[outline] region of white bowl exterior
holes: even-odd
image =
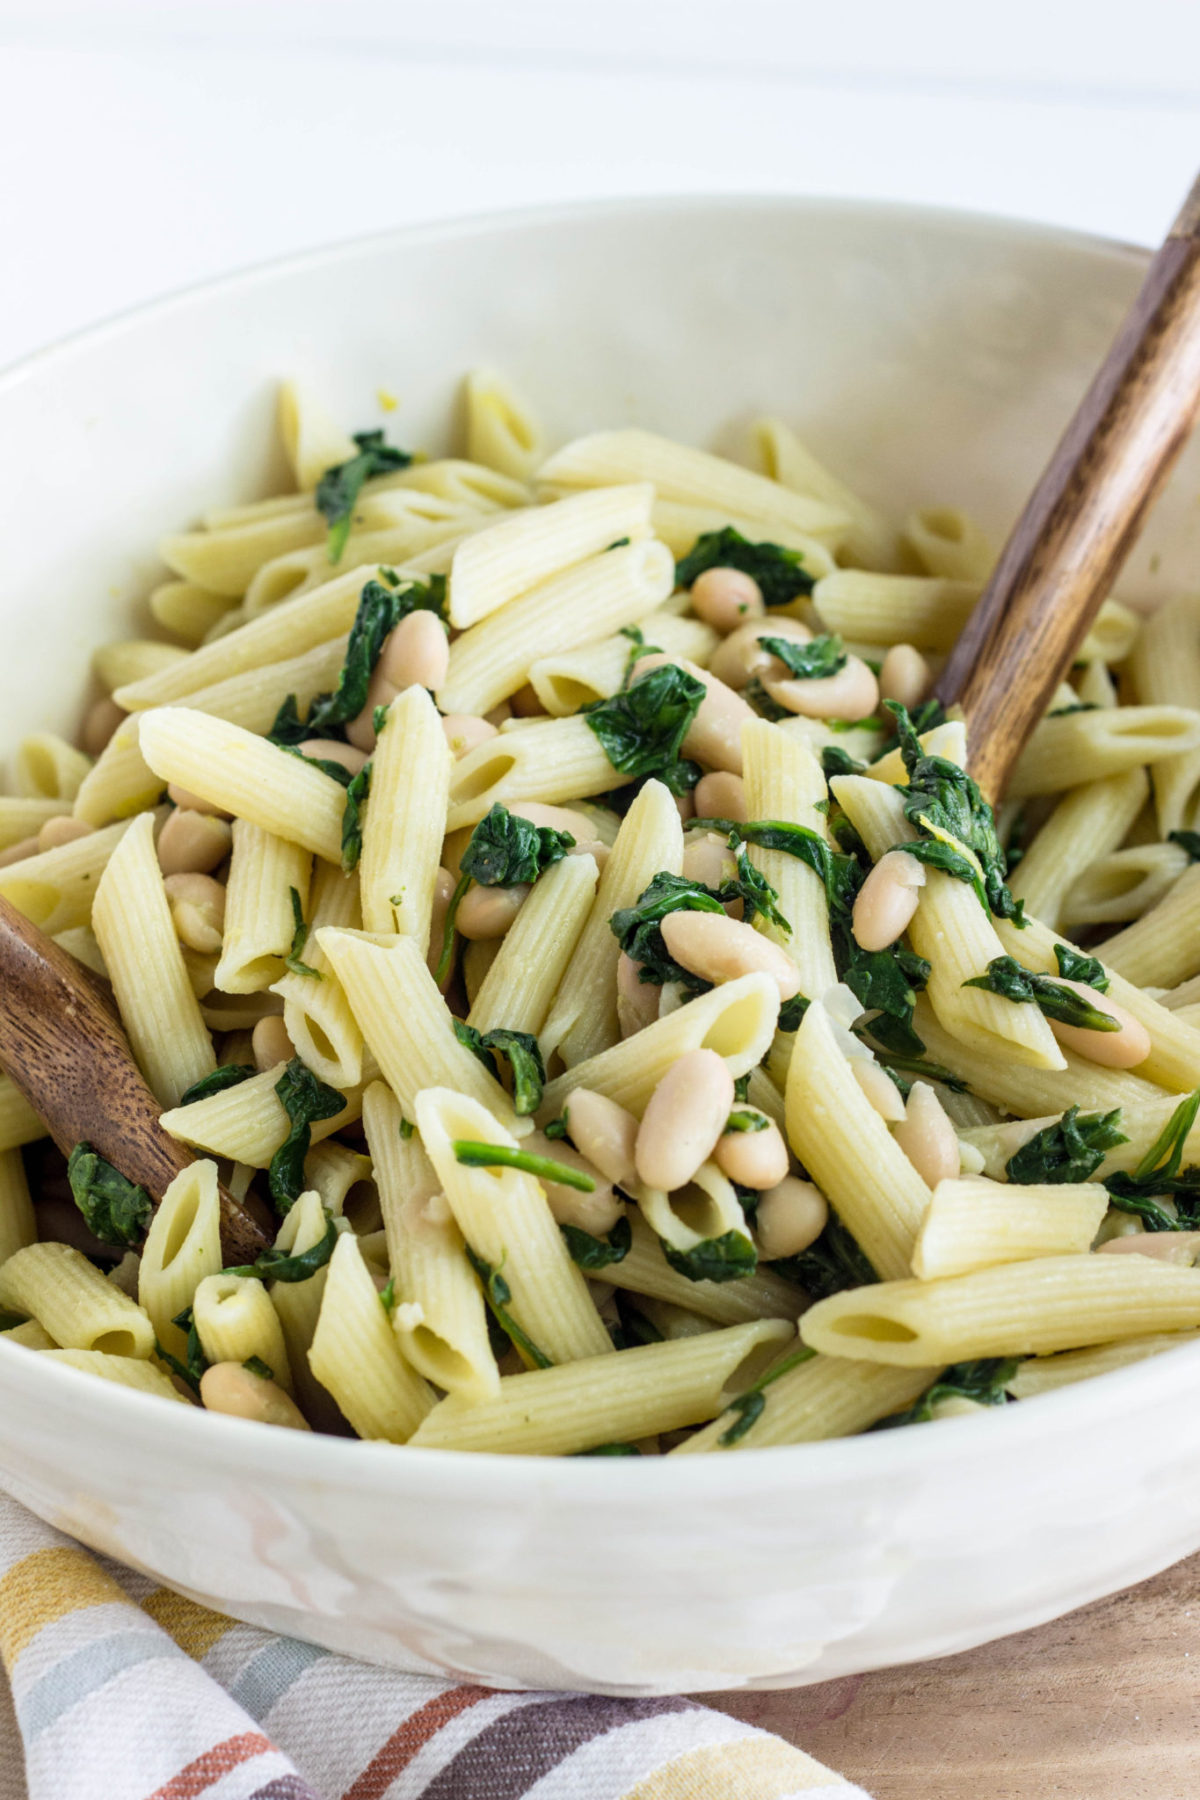
[[[248,274],[135,314],[33,359],[0,380],[0,489],[7,498],[0,619],[11,641],[2,735],[75,722],[95,644],[126,630],[159,570],[149,546],[206,506],[279,488],[283,474],[273,430],[274,390],[282,374],[305,375],[352,427],[376,422],[380,385],[402,396],[388,434],[403,443],[445,449],[460,374],[481,362],[501,368],[536,399],[554,438],[630,421],[729,448],[750,417],[769,412],[793,422],[835,468],[894,514],[924,503],[963,504],[1000,538],[1111,338],[1140,280],[1142,253],[1006,222],[898,208],[777,200],[624,204],[401,233]],[[837,1444],[644,1464],[465,1457],[303,1437],[170,1408],[0,1344],[0,1483],[60,1528],[222,1611],[356,1655],[506,1686],[563,1686],[627,1694],[797,1684],[966,1647],[1052,1616],[1154,1571],[1200,1544],[1200,1417],[1192,1403],[1200,1346],[995,1415]],[[1199,457],[1192,448],[1135,554],[1120,590],[1145,603],[1185,583],[1200,548]]]

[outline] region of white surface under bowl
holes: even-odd
[[[276,379],[307,375],[351,428],[377,423],[380,385],[402,396],[389,435],[406,444],[443,448],[461,372],[493,363],[530,391],[555,437],[632,421],[726,448],[747,419],[767,411],[793,421],[837,470],[895,514],[921,503],[964,504],[1000,537],[1109,342],[1145,267],[1141,252],[1014,223],[891,207],[798,201],[718,200],[605,205],[409,231],[254,271],[149,308],[36,357],[0,380],[0,621],[9,649],[0,685],[7,745],[38,724],[74,724],[93,646],[128,629],[157,573],[152,544],[208,505],[268,493],[284,481],[272,427]],[[219,1610],[369,1659],[508,1686],[549,1685],[627,1693],[797,1684],[963,1648],[1053,1616],[1155,1571],[1200,1545],[1200,1345],[996,1414],[841,1442],[675,1461],[496,1459],[304,1436],[167,1406],[0,1343],[0,1484],[59,1527]],[[1194,569],[1200,528],[1194,455],[1155,514],[1121,589],[1146,601],[1181,585]]]

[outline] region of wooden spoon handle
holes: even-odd
[[[1138,298],[1011,534],[995,570],[941,674],[936,691],[944,702],[960,701],[967,720],[971,772],[989,797],[1000,796],[1013,764],[1061,680],[1200,413],[1200,178],[1152,262]]]
[[[71,957],[0,896],[0,972],[3,978],[3,1003],[0,1007],[0,1064],[46,1124],[59,1149],[68,1154],[76,1142],[85,1140],[132,1181],[146,1187],[157,1205],[172,1179],[196,1159],[159,1126],[160,1107],[140,1074],[123,1032],[98,983]],[[222,1251],[227,1265],[253,1262],[271,1240],[230,1193],[220,1187]]]

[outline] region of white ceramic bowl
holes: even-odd
[[[965,505],[1001,534],[1099,360],[1142,275],[1141,252],[1020,224],[892,207],[792,200],[610,204],[404,232],[254,271],[141,311],[32,359],[0,381],[0,450],[4,735],[75,720],[92,647],[127,628],[156,572],[152,544],[206,505],[269,492],[283,480],[272,427],[276,378],[308,374],[351,427],[374,422],[380,384],[403,396],[391,430],[399,442],[438,446],[464,369],[492,362],[535,395],[555,438],[631,420],[705,444],[765,410],[794,421],[839,471],[895,512],[930,501]],[[988,1417],[804,1447],[674,1461],[502,1459],[309,1437],[165,1406],[0,1344],[0,1483],[66,1532],[229,1614],[379,1662],[515,1687],[550,1685],[625,1693],[793,1685],[956,1650],[1043,1620],[1151,1573],[1200,1545],[1200,1345]],[[1156,513],[1122,589],[1147,600],[1193,577],[1200,524],[1195,456]]]

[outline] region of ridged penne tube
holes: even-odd
[[[780,820],[799,824],[827,839],[823,807],[827,797],[825,778],[818,760],[806,744],[779,732],[763,719],[743,726],[742,741],[747,815],[752,820]],[[787,951],[800,972],[802,994],[817,998],[838,982],[830,941],[828,906],[822,881],[806,863],[786,852],[750,846],[749,858],[777,891],[779,910],[792,926],[789,935],[765,918],[759,928]]]
[[[379,573],[377,564],[348,569],[317,588],[284,603],[204,645],[184,662],[116,692],[114,699],[129,712],[181,702],[196,691],[283,660],[290,659],[349,632],[357,611],[362,587]]]
[[[526,484],[481,463],[466,459],[444,458],[430,461],[415,461],[405,469],[367,484],[367,490],[415,489],[437,495],[459,505],[492,512],[526,506],[530,503],[530,492]]]
[[[191,582],[173,580],[159,584],[148,596],[147,607],[158,624],[182,638],[191,647],[198,646],[235,604],[234,597],[216,594]]]
[[[540,1369],[504,1378],[499,1398],[474,1405],[458,1396],[447,1396],[414,1433],[413,1445],[494,1453],[565,1455],[610,1442],[624,1442],[702,1422],[722,1410],[791,1334],[791,1327],[779,1321],[759,1321],[672,1341],[636,1347],[616,1357],[598,1357],[556,1368]]]
[[[493,1271],[501,1271],[512,1296],[507,1310],[543,1356],[555,1364],[608,1354],[614,1347],[592,1301],[583,1275],[573,1262],[537,1178],[515,1167],[469,1167],[457,1161],[453,1143],[464,1139],[516,1148],[516,1140],[480,1102],[444,1087],[425,1088],[416,1098],[415,1116],[422,1143],[436,1171],[460,1232],[473,1253]]]
[[[284,1026],[298,1054],[321,1080],[343,1091],[358,1084],[362,1077],[363,1038],[345,993],[319,940],[322,928],[361,929],[358,873],[345,874],[334,863],[316,862],[309,900],[309,932],[302,959],[320,978],[288,971],[270,990],[284,1000]]]
[[[158,1342],[171,1354],[181,1359],[186,1349],[186,1334],[172,1321],[191,1304],[200,1281],[221,1271],[220,1213],[216,1164],[203,1158],[184,1168],[171,1182],[154,1214],[139,1260],[137,1298],[151,1320]]]
[[[155,806],[161,799],[166,784],[149,769],[140,751],[138,715],[133,715],[119,725],[80,786],[73,808],[74,817],[96,828]]]
[[[1089,1180],[1101,1182],[1113,1171],[1132,1171],[1155,1144],[1181,1102],[1178,1095],[1165,1095],[1146,1103],[1122,1105],[1117,1125],[1127,1140],[1107,1151]],[[1058,1123],[1061,1114],[1053,1114],[1020,1121],[1005,1121],[960,1132],[960,1139],[978,1150],[984,1161],[983,1173],[997,1181],[1005,1180],[1008,1160],[1035,1134]],[[1182,1145],[1182,1167],[1188,1167],[1200,1160],[1200,1120],[1195,1120]]]
[[[631,1184],[629,1191],[638,1204],[643,1217],[660,1241],[685,1254],[693,1250],[703,1241],[722,1237],[731,1232],[748,1237],[746,1219],[734,1187],[713,1162],[709,1161],[696,1170],[687,1186],[668,1193],[641,1183]]]
[[[767,540],[799,553],[799,565],[815,582],[834,572],[836,564],[827,543],[783,520],[773,521],[770,525],[725,506],[691,503],[667,499],[658,495],[651,514],[654,531],[677,559],[682,559],[693,549],[701,536],[731,527],[752,542]],[[806,596],[798,595],[793,601],[771,610],[780,616],[802,616]]]
[[[426,690],[414,684],[390,704],[373,756],[370,797],[366,809],[359,874],[364,928],[370,932],[397,932],[413,938],[424,955],[428,948],[433,897],[445,828],[453,760],[436,706]]]
[[[789,1069],[786,1097],[787,1136],[794,1152],[885,1281],[908,1275],[914,1241],[930,1199],[930,1190],[897,1143],[855,1078],[850,1058],[824,1005],[814,1000],[800,1023]]]
[[[148,1085],[164,1108],[176,1106],[184,1090],[216,1068],[212,1042],[194,994],[175,931],[154,844],[154,815],[144,812],[135,820],[112,853],[97,888],[91,919],[112,983],[121,1019]]]
[[[1115,599],[1109,598],[1103,602],[1077,653],[1077,660],[1085,664],[1097,661],[1113,665],[1122,663],[1129,657],[1137,642],[1143,623],[1141,615]]]
[[[33,1320],[27,1320],[4,1331],[2,1335],[3,1341],[33,1350],[43,1350],[56,1348],[54,1341],[41,1325]],[[84,1354],[77,1352],[71,1354]]]
[[[530,482],[545,453],[544,432],[540,422],[526,398],[500,375],[491,370],[477,369],[469,373],[464,383],[467,455],[471,461],[482,464],[522,483]]]
[[[1066,901],[1075,881],[1094,863],[1117,849],[1144,805],[1150,787],[1144,768],[1135,767],[1097,781],[1090,781],[1065,793],[1044,825],[1036,833],[1008,882],[1015,897],[1024,901],[1027,910],[1054,929],[1062,921],[1077,922],[1080,916]]]
[[[309,1353],[310,1368],[360,1438],[405,1442],[434,1404],[433,1392],[404,1358],[354,1234],[342,1234],[331,1258],[317,1325]]]
[[[340,861],[346,790],[314,765],[237,726],[184,707],[171,706],[145,713],[141,725],[141,749],[150,767],[169,782],[183,786],[219,810],[226,811],[333,862]]]
[[[869,569],[887,570],[896,566],[900,552],[897,532],[876,509],[825,467],[791,428],[775,418],[756,419],[751,430],[764,472],[769,478],[794,491],[813,496],[845,512],[851,521],[843,540],[843,552],[856,564]]]
[[[347,637],[343,635],[318,644],[300,655],[252,668],[196,690],[187,696],[187,707],[262,735],[269,731],[285,698],[294,695],[299,711],[305,715],[315,695],[333,689],[345,659]]]
[[[335,1140],[328,1140],[312,1147],[305,1160],[304,1176],[306,1187],[316,1192],[324,1207],[336,1218],[341,1217],[354,1188],[372,1183],[372,1163],[369,1157]]]
[[[821,1353],[908,1367],[929,1366],[991,1356],[1042,1354],[1161,1331],[1186,1330],[1200,1325],[1200,1270],[1173,1266],[1142,1256],[1074,1255],[1006,1264],[936,1281],[892,1281],[839,1293],[816,1303],[800,1320],[803,1341]]]
[[[995,925],[970,885],[930,866],[907,934],[913,949],[932,964],[927,996],[941,1022],[957,1041],[970,1042],[1035,1068],[1062,1069],[1064,1058],[1044,1017],[1036,1006],[1016,1004],[986,990],[965,986],[966,982],[985,974],[989,963],[1005,950]],[[905,816],[899,791],[864,776],[836,777],[830,787],[876,862],[892,847],[912,840],[918,835]]]
[[[92,1350],[55,1348],[44,1348],[39,1353],[56,1363],[159,1398],[185,1404],[190,1404],[174,1385],[165,1369],[149,1361]]]
[[[302,914],[307,910],[312,862],[307,850],[241,818],[234,819],[232,831],[232,847],[221,955],[215,973],[214,985],[226,994],[248,994],[262,991],[281,978],[296,929],[291,893],[295,892]]]
[[[563,572],[589,561],[620,539],[640,540],[649,537],[653,489],[645,483],[602,488],[494,520],[464,539],[455,551],[448,585],[450,622],[461,631]]]
[[[1134,984],[1109,962],[1111,940],[1100,946],[1102,964],[1109,979],[1108,995],[1146,1028],[1151,1040],[1151,1052],[1136,1068],[1137,1075],[1175,1092],[1186,1092],[1200,1085],[1200,1034],[1185,1020],[1163,1006],[1141,987]],[[1042,973],[1058,974],[1058,964],[1054,952],[1055,943],[1063,943],[1068,950],[1077,948],[1033,918],[1019,931],[1010,921],[997,921],[997,931],[1006,952]]]
[[[68,1349],[95,1350],[131,1357],[148,1358],[154,1350],[154,1328],[146,1312],[111,1284],[81,1252],[63,1243],[43,1242],[21,1248],[0,1265],[0,1308],[35,1319],[58,1345]]]
[[[159,548],[163,560],[178,576],[231,598],[243,595],[260,566],[290,551],[324,543],[329,526],[309,499],[300,509],[269,513],[237,523],[223,524],[214,529],[173,534],[161,540]],[[382,530],[407,512],[403,496],[393,496],[377,484],[366,484],[356,499],[354,517],[361,530]]]
[[[1109,1110],[1114,1106],[1146,1104],[1161,1098],[1163,1090],[1137,1072],[1102,1067],[1070,1052],[1064,1052],[1066,1068],[1053,1070],[1031,1068],[997,1055],[989,1049],[957,1039],[945,1030],[924,998],[919,996],[914,1017],[914,1028],[926,1046],[926,1056],[932,1061],[952,1068],[976,1096],[1003,1110],[1027,1119],[1062,1112],[1075,1103],[1084,1111]]]
[[[47,1128],[9,1077],[0,1073],[0,1152],[9,1152],[48,1135]]]
[[[961,767],[966,767],[966,728],[961,720],[949,720],[918,736],[923,753],[928,756],[938,756],[957,763]],[[894,786],[906,786],[908,778],[902,752],[898,747],[870,764],[865,772],[870,778]],[[841,737],[835,741],[846,743],[846,737]]]
[[[17,796],[73,802],[91,765],[90,758],[53,732],[39,732],[27,735],[19,743],[11,764]]]
[[[990,574],[995,558],[994,548],[980,527],[962,509],[951,507],[927,507],[914,510],[904,520],[903,535],[921,564],[932,575],[982,584]]]
[[[447,831],[452,832],[477,824],[498,801],[510,809],[530,800],[557,805],[603,793],[629,782],[610,762],[598,737],[582,716],[545,721],[535,720],[490,739],[468,752],[455,766],[452,776]]]
[[[748,1429],[726,1444],[720,1440],[739,1421],[737,1412],[723,1414],[672,1450],[673,1456],[818,1441],[854,1435],[910,1404],[938,1377],[939,1369],[898,1369],[831,1356],[813,1356],[763,1386],[764,1408]]]
[[[634,1036],[575,1065],[547,1085],[539,1120],[543,1122],[558,1115],[574,1088],[585,1085],[640,1115],[655,1087],[676,1060],[690,1050],[707,1047],[723,1057],[735,1079],[752,1070],[765,1054],[773,1037],[779,1009],[779,987],[772,977],[756,973],[722,984],[639,1031]]]
[[[1176,706],[1132,706],[1047,716],[1035,728],[1015,766],[1008,785],[1009,798],[1054,793],[1131,768],[1200,749],[1200,713]]]
[[[1173,988],[1200,972],[1200,865],[1185,871],[1156,906],[1124,930],[1107,939],[1103,945],[1105,965],[1139,987]],[[0,892],[6,891],[0,875]]]
[[[204,1276],[193,1296],[193,1320],[208,1363],[229,1362],[243,1363],[256,1357],[270,1368],[274,1380],[289,1393],[292,1389],[291,1372],[281,1324],[261,1279],[225,1271]]]
[[[1200,606],[1194,593],[1167,599],[1144,621],[1131,657],[1131,669],[1138,699],[1145,705],[1177,705],[1200,710]],[[1160,836],[1165,838],[1172,829],[1195,829],[1200,811],[1200,749],[1156,762],[1152,771]]]
[[[66,800],[0,795],[0,851],[32,837],[36,837],[42,826],[52,818],[68,816],[73,808]]]
[[[151,639],[126,639],[103,645],[93,653],[92,667],[98,681],[111,693],[114,689],[158,672],[184,660],[189,653],[186,649]]]
[[[1108,853],[1089,863],[1072,882],[1062,905],[1062,916],[1073,923],[1085,925],[1130,921],[1139,918],[1156,905],[1190,865],[1190,859],[1179,845],[1169,842],[1128,847]]]
[[[1109,1206],[1107,1192],[1096,1183],[1049,1185],[1016,1185],[969,1177],[942,1181],[936,1186],[917,1239],[912,1262],[913,1273],[923,1281],[961,1275],[989,1266],[1041,1257],[1087,1253]]]
[[[424,953],[412,938],[399,938],[387,946],[355,933],[325,927],[317,937],[341,983],[367,1046],[408,1118],[414,1118],[416,1096],[424,1088],[451,1087],[494,1113],[507,1127],[516,1122],[511,1103],[500,1084],[454,1034],[452,1018],[425,963]]]
[[[16,1252],[37,1240],[37,1224],[19,1148],[0,1150],[0,1265]]]
[[[125,820],[0,869],[0,894],[48,935],[89,924],[98,883],[109,860],[132,822]]]
[[[1048,1356],[1029,1357],[1022,1362],[1007,1385],[1007,1391],[1017,1400],[1024,1401],[1086,1379],[1105,1374],[1196,1341],[1200,1332],[1185,1330],[1173,1332],[1161,1332]]]
[[[266,1168],[288,1135],[290,1121],[275,1091],[287,1065],[280,1063],[271,1069],[211,1096],[165,1112],[159,1121],[170,1134],[190,1146],[256,1168]],[[345,1110],[329,1119],[312,1122],[312,1137],[315,1142],[343,1128],[361,1114],[361,1095],[350,1093]]]
[[[342,430],[306,387],[291,379],[280,383],[277,412],[279,433],[299,490],[306,491],[315,488],[321,476],[331,467],[353,458],[358,448],[352,439]]]
[[[949,650],[958,637],[980,592],[978,582],[840,569],[818,581],[811,598],[823,627],[848,638],[884,645],[907,643],[923,650]]]
[[[730,510],[760,524],[785,523],[834,547],[844,535],[850,520],[842,508],[785,489],[780,484],[713,455],[684,446],[650,432],[635,428],[600,432],[573,441],[550,457],[539,472],[539,481],[561,488],[586,488],[640,481],[651,482],[660,499]]]
[[[445,549],[444,567],[439,563],[440,573],[449,567],[454,549],[465,533],[485,523],[491,514],[466,509],[432,495],[414,492],[402,500],[403,511],[392,523],[374,530],[351,530],[338,563],[354,569],[369,564],[412,567],[417,558],[424,559]],[[252,620],[284,601],[309,592],[327,583],[334,574],[325,542],[285,552],[258,567],[247,586],[242,610],[245,620]],[[389,511],[397,511],[397,496],[393,496]]]
[[[715,1323],[727,1326],[760,1318],[796,1319],[807,1302],[803,1291],[762,1264],[751,1274],[730,1282],[695,1281],[673,1268],[666,1260],[659,1239],[637,1212],[629,1213],[632,1238],[631,1247],[623,1259],[606,1267],[603,1278],[615,1288],[686,1308]]]
[[[301,1282],[271,1281],[266,1289],[281,1326],[293,1382],[293,1393],[302,1412],[316,1430],[337,1431],[343,1423],[335,1401],[310,1370],[309,1355],[329,1274],[328,1262]],[[309,1189],[298,1198],[281,1223],[274,1246],[288,1255],[300,1255],[320,1244],[327,1234],[329,1219],[318,1192]],[[341,1229],[349,1230],[348,1222],[341,1221]]]
[[[597,884],[596,860],[591,855],[568,855],[541,874],[502,941],[472,1002],[467,1023],[484,1033],[500,1027],[538,1035],[545,1023],[552,1002],[594,904]]]
[[[364,1120],[378,1184],[396,1303],[391,1321],[402,1351],[417,1371],[440,1388],[483,1400],[499,1393],[499,1374],[489,1340],[486,1314],[479,1283],[467,1259],[464,1240],[449,1205],[438,1190],[437,1177],[417,1138],[401,1139],[402,1112],[394,1096],[384,1083],[373,1083],[364,1096]],[[411,1171],[418,1159],[424,1164],[414,1182]]]
[[[545,711],[556,717],[564,717],[599,699],[609,698],[620,690],[636,647],[628,635],[618,633],[610,638],[539,658],[529,667],[529,681]],[[645,642],[670,655],[705,665],[719,641],[717,634],[699,620],[673,615],[660,608],[639,621]]]
[[[560,980],[540,1035],[545,1058],[557,1051],[568,1069],[619,1043],[616,979],[620,948],[608,922],[617,910],[633,905],[658,872],[681,874],[684,837],[676,803],[663,783],[650,779],[642,787],[623,821],[600,878],[595,900]]]
[[[448,673],[438,695],[439,707],[446,713],[483,714],[526,684],[532,664],[544,655],[573,648],[581,641],[602,638],[653,613],[674,587],[674,561],[666,547],[653,538],[608,550],[528,588],[468,629],[451,644]]]

